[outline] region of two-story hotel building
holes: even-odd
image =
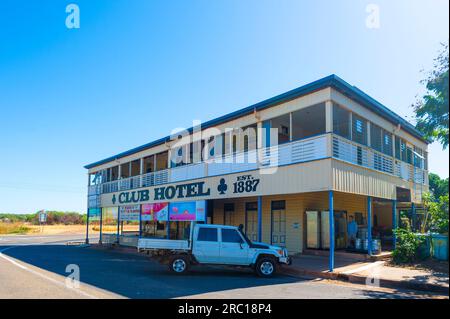
[[[138,236],[181,238],[185,236],[186,224],[190,220],[210,223],[240,225],[250,239],[286,247],[291,254],[301,253],[308,249],[329,249],[333,255],[335,249],[351,249],[373,253],[380,248],[387,251],[396,243],[392,230],[399,226],[400,216],[409,218],[413,227],[419,220],[423,193],[428,190],[427,155],[427,140],[408,122],[360,90],[332,74],[325,78],[191,128],[185,132],[171,135],[85,166],[89,173],[88,198],[89,221],[100,220],[102,241],[135,246]],[[194,218],[172,218],[168,216],[180,209],[190,210],[182,207],[194,207]],[[357,238],[350,245],[346,227],[350,220],[356,221],[358,228]],[[155,211],[165,208],[169,209],[169,214],[156,215]]]

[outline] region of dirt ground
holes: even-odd
[[[41,226],[37,225],[28,225],[32,229],[31,230],[28,234],[50,235],[63,234],[82,234],[86,232],[86,225],[45,225]],[[90,227],[90,231],[94,231],[92,229],[92,227]]]
[[[30,235],[55,235],[62,234],[66,235],[77,234],[86,234],[86,225],[45,225],[41,226],[37,225],[27,225],[31,230],[25,234]],[[124,231],[134,231],[138,230],[138,227],[134,225],[124,225]],[[90,225],[89,232],[95,233],[99,233],[99,226]],[[104,226],[104,231],[108,231],[115,230],[117,226]],[[14,236],[14,234],[10,234],[12,235],[7,236]]]

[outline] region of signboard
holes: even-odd
[[[99,220],[100,220],[101,212],[101,208],[89,208],[88,211],[88,216],[90,221]]]
[[[45,223],[47,220],[47,212],[44,210],[42,210],[38,212],[39,222],[41,223]]]
[[[396,187],[396,197],[398,202],[411,202],[411,190],[409,189],[398,187]]]
[[[169,217],[170,221],[205,221],[206,217],[206,201],[193,201],[189,202],[177,202],[169,204]]]
[[[169,204],[167,203],[155,203],[153,204],[143,204],[142,207],[142,215],[141,220],[144,221],[166,221],[168,220],[169,212]]]
[[[209,199],[218,198],[243,197],[259,195],[263,193],[261,179],[262,175],[250,174],[230,175],[210,178],[204,181],[200,181],[185,183],[170,184],[159,186],[150,187],[146,189],[133,190],[102,194],[101,201],[101,206],[114,206],[164,202],[184,202]],[[294,179],[292,173],[286,172],[286,177],[281,174],[275,176],[284,182],[287,177]],[[266,183],[267,186],[276,185],[276,183]]]
[[[123,206],[119,207],[119,211],[120,221],[137,221],[139,220],[140,210],[140,205],[131,205],[129,206]]]

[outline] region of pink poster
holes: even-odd
[[[204,221],[206,217],[206,201],[193,201],[191,202],[180,202],[170,203],[169,207],[170,211],[169,215],[171,221]]]
[[[168,207],[168,203],[155,203],[153,204],[143,204],[142,207],[142,221],[167,221],[168,219],[169,212]]]

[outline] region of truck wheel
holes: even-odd
[[[256,264],[255,270],[258,276],[263,277],[271,277],[275,274],[276,270],[276,262],[273,258],[267,257],[261,257],[263,258],[259,258]]]
[[[187,256],[181,255],[177,255],[173,257],[172,257],[169,262],[169,269],[173,272],[177,274],[183,274],[187,272],[189,265],[189,259]]]

